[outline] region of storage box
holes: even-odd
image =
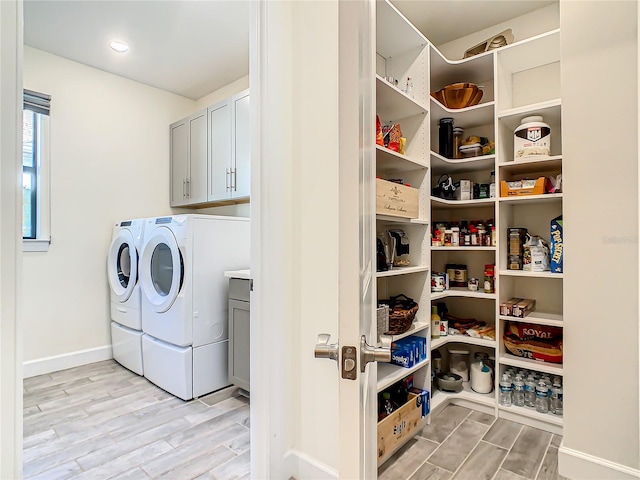
[[[469,180],[461,180],[454,183],[455,188],[455,200],[473,200],[473,183]]]
[[[507,316],[513,316],[513,306],[517,303],[523,299],[517,298],[511,298],[511,299],[501,303],[500,306],[500,315]]]
[[[389,458],[399,445],[407,439],[415,435],[420,427],[420,421],[422,417],[423,407],[423,396],[412,393],[408,394],[409,399],[405,404],[378,423],[378,466]]]
[[[387,181],[382,179],[376,178],[376,213],[378,214],[408,218],[418,218],[419,214],[419,205],[418,203],[419,193],[418,189],[401,184]]]
[[[501,197],[534,195],[545,194],[545,189],[546,177],[540,177],[537,179],[526,179],[514,181],[501,181]]]
[[[536,301],[532,299],[523,299],[513,305],[512,310],[511,316],[522,318],[526,317],[529,313],[535,310]]]

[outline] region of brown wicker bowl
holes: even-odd
[[[403,309],[397,308],[389,312],[389,331],[385,333],[391,335],[398,335],[404,333],[409,330],[414,320],[419,307],[417,305],[410,309]]]

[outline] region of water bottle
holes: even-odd
[[[536,385],[536,396],[535,407],[537,412],[544,413],[549,413],[548,392],[548,388],[546,383],[542,380]]]
[[[534,378],[531,374],[525,382],[525,386],[524,397],[525,406],[531,407],[535,407],[536,391],[536,383]]]
[[[525,384],[522,377],[518,376],[515,378],[514,385],[513,395],[512,402],[513,400],[513,405],[522,407],[525,403],[524,396],[524,388]]]
[[[551,403],[550,409],[552,414],[563,416],[563,390],[561,386],[557,386],[552,388],[552,395],[550,405]]]
[[[507,372],[502,377],[500,382],[499,403],[501,406],[510,407],[512,404],[512,383]]]

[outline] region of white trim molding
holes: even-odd
[[[23,239],[22,248],[22,252],[47,252],[51,243],[50,239]]]
[[[111,359],[113,358],[112,349],[111,345],[107,345],[99,347],[73,352],[24,362],[23,367],[23,378],[27,378],[76,367],[88,364]]]
[[[338,472],[322,462],[296,449],[290,449],[285,455],[284,462],[286,471],[290,472],[293,478],[301,480],[317,480],[339,479]]]
[[[640,478],[640,470],[632,468],[594,456],[566,447],[562,443],[558,451],[558,467],[560,475],[571,479],[592,480],[630,480]]]

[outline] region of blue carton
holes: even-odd
[[[406,345],[396,345],[395,348],[392,347],[391,363],[397,365],[401,366],[405,368],[410,368],[414,366],[416,362],[415,351],[414,347]]]
[[[551,242],[550,255],[550,268],[552,273],[563,273],[563,220],[562,215],[551,220],[550,225],[550,238]]]

